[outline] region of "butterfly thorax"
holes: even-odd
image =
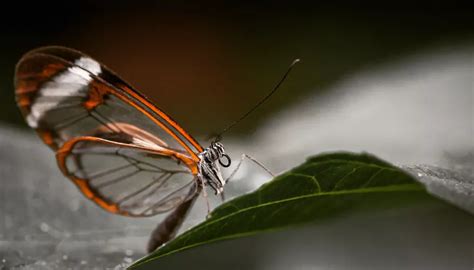
[[[220,166],[226,167],[230,166],[231,161],[229,157],[225,152],[223,145],[219,142],[212,142],[211,145],[198,155],[200,159],[198,166],[199,170],[198,176],[202,183],[210,186],[214,190],[217,195],[223,192],[223,188],[225,184],[225,180],[223,178],[220,170]],[[223,163],[222,160],[223,158],[227,159],[227,163]]]

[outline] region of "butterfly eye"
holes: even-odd
[[[222,159],[219,159],[219,163],[221,166],[226,168],[230,166],[231,165],[231,161],[230,157],[226,154],[225,155],[224,153],[222,157],[227,159],[227,162],[225,163],[222,162]]]

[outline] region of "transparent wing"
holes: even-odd
[[[152,134],[163,142],[169,148],[183,153],[187,152],[194,160],[198,161],[197,154],[202,151],[202,147],[174,121],[170,117],[160,110],[141,94],[107,68],[91,58],[77,51],[61,47],[44,47],[27,53],[20,61],[17,66],[15,80],[17,102],[28,124],[36,130],[45,143],[54,149],[58,149],[65,142],[75,137],[82,136],[88,136],[100,126],[105,127],[114,132],[122,132],[114,123],[131,123],[135,126]]]
[[[106,210],[113,213],[130,216],[149,216],[169,211],[195,195],[198,183],[190,165],[193,162],[183,155],[163,148],[146,148],[131,144],[121,143],[96,137],[79,137],[66,142],[57,152],[57,158],[58,164],[64,174],[76,184],[84,195]]]

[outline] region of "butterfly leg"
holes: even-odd
[[[275,177],[275,175],[261,163],[252,157],[244,153],[245,154],[242,154],[240,159],[239,162],[236,167],[229,176],[225,179],[225,183],[227,183],[235,174],[239,169],[241,165],[245,159],[246,158],[251,161],[258,165],[258,166],[264,170],[270,175],[273,177]]]

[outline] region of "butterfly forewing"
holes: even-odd
[[[28,124],[35,129],[45,143],[57,152],[57,157],[60,168],[80,189],[83,194],[108,211],[119,214],[135,216],[148,216],[170,210],[189,198],[197,188],[194,179],[197,173],[198,153],[202,151],[202,147],[174,121],[155,106],[147,99],[107,68],[91,58],[77,51],[61,47],[44,47],[27,53],[18,63],[15,78],[17,102]]]
[[[29,125],[37,130],[44,142],[56,149],[66,141],[77,136],[91,135],[90,131],[100,126],[107,126],[113,130],[113,122],[132,123],[136,126],[153,134],[168,144],[170,148],[189,153],[197,161],[196,153],[202,152],[202,147],[169,117],[161,111],[107,68],[91,58],[76,51],[60,47],[48,47],[32,51],[23,57],[17,66],[16,77],[16,87],[17,101]]]

